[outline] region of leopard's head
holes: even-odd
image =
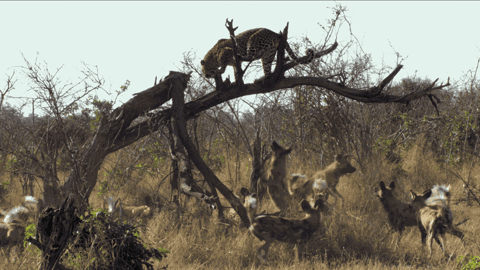
[[[201,60],[202,70],[202,71],[206,78],[214,78],[219,67],[214,63],[213,59],[208,59],[208,53],[204,60]]]
[[[231,40],[227,39],[220,39],[212,49],[206,54],[204,58],[201,62],[202,67],[202,71],[206,78],[214,78],[218,73],[222,74],[225,70],[225,66],[221,69],[223,65],[228,65],[230,60],[233,56],[233,52],[230,47]]]

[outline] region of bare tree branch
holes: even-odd
[[[3,103],[8,92],[12,91],[15,87],[16,80],[13,79],[15,74],[15,72],[14,72],[6,78],[6,85],[3,90],[0,90],[0,111],[1,111]]]
[[[237,48],[237,43],[235,38],[235,34],[234,32],[239,28],[237,27],[233,28],[233,19],[229,21],[230,20],[226,19],[226,23],[225,25],[228,30],[230,34],[230,37],[232,41],[233,52],[234,62],[235,62],[234,71],[235,81],[238,86],[243,87],[244,83],[243,80],[243,76],[245,71],[241,69],[241,61],[239,58],[239,56]],[[218,75],[221,79],[221,74],[217,74],[217,78]]]
[[[188,103],[185,106],[187,120],[192,118],[197,114],[229,100],[249,95],[267,93],[282,89],[292,88],[299,85],[308,85],[321,87],[348,98],[365,103],[399,103],[408,104],[410,101],[418,99],[450,85],[449,82],[436,87],[428,87],[422,90],[404,95],[392,95],[380,92],[375,92],[371,90],[379,87],[372,87],[371,89],[365,90],[350,88],[329,80],[322,77],[294,77],[281,79],[271,88],[267,88],[260,84],[246,84],[242,92],[239,87],[232,85],[228,91],[215,91]],[[113,112],[127,111],[127,108],[132,114],[132,118],[141,108],[149,109],[160,107],[160,102],[165,102],[169,95],[156,93],[160,87],[156,88],[151,88],[140,93],[136,96],[142,95],[141,100],[143,101],[132,99]],[[120,133],[117,141],[110,150],[115,151],[131,143],[135,140],[148,134],[151,132],[148,127],[148,123],[144,122],[127,128]],[[150,118],[150,121],[160,123],[171,118],[171,108],[159,112]],[[398,66],[391,74],[397,73],[402,66]],[[143,94],[152,92],[146,96],[143,96]],[[147,106],[141,105],[144,101]],[[383,84],[385,80],[380,84],[380,88]],[[391,76],[389,75],[386,80]]]
[[[186,118],[184,112],[184,95],[183,91],[186,87],[187,82],[190,75],[180,74],[178,75],[183,75],[183,80],[177,80],[171,85],[173,90],[172,95],[173,100],[172,107],[173,111],[172,114],[172,118],[178,130],[178,135],[188,153],[188,155],[198,169],[202,174],[207,182],[211,184],[221,192],[224,197],[225,197],[240,216],[245,225],[249,224],[249,220],[245,209],[236,196],[221,182],[210,168],[206,165],[194,144],[189,137],[186,127]]]

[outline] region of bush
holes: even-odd
[[[467,270],[480,269],[480,256],[477,256],[468,255],[464,256],[459,256],[457,259],[457,263],[458,261],[461,270]]]
[[[153,265],[148,261],[153,258],[162,260],[169,251],[162,248],[157,249],[148,247],[140,240],[137,226],[132,225],[115,221],[103,212],[97,212],[91,211],[91,214],[84,218],[75,234],[73,246],[76,252],[71,252],[65,260],[70,267],[79,267],[83,269],[145,269],[153,269]]]

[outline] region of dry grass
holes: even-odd
[[[396,250],[394,250],[395,233],[388,233],[390,228],[387,222],[387,216],[378,199],[374,196],[373,189],[382,181],[389,183],[392,179],[393,167],[378,157],[368,162],[363,174],[359,172],[341,178],[337,189],[345,198],[345,205],[336,207],[331,214],[322,218],[323,227],[307,245],[307,259],[300,263],[295,261],[293,245],[277,242],[272,245],[269,254],[269,266],[260,265],[254,253],[262,243],[239,224],[239,219],[232,218],[229,224],[221,223],[216,216],[216,212],[210,214],[206,207],[197,203],[195,199],[184,201],[185,209],[180,215],[175,209],[170,208],[154,214],[141,231],[141,238],[150,245],[164,248],[170,251],[167,258],[160,262],[155,262],[156,270],[168,265],[168,269],[361,269],[394,269],[429,268],[452,269],[458,268],[456,258],[461,255],[471,254],[480,255],[480,217],[477,206],[467,207],[464,202],[455,203],[462,195],[462,182],[439,169],[433,158],[414,149],[405,157],[404,168],[407,172],[407,176],[397,177],[395,196],[404,201],[411,201],[407,192],[411,189],[420,192],[434,184],[452,184],[452,208],[455,223],[471,218],[466,224],[459,227],[467,236],[467,245],[463,246],[462,242],[454,236],[447,234],[447,252],[453,253],[452,260],[444,259],[440,248],[435,242],[432,260],[429,259],[426,250],[422,247],[419,228],[407,228]],[[244,161],[242,169],[238,171],[238,164],[226,164],[219,176],[229,186],[236,192],[242,186],[248,187],[249,174]],[[0,260],[0,269],[31,269],[37,267],[39,259],[33,251],[26,251],[21,258],[14,263],[10,262],[3,256]],[[158,179],[146,178],[136,194],[120,193],[132,202],[140,200],[143,190],[158,184]],[[470,173],[474,175],[480,173],[480,167],[475,167],[471,172],[469,168],[455,168],[456,172],[464,178]],[[169,189],[166,180],[160,190],[164,197],[169,197]],[[261,206],[269,212],[278,211],[270,202]],[[97,207],[103,202],[92,194],[91,202]],[[302,172],[290,167],[289,173]],[[310,168],[311,172],[320,168]],[[84,267],[79,265],[77,269]]]

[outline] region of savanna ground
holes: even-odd
[[[268,266],[260,265],[255,253],[262,243],[242,227],[238,216],[228,214],[229,208],[225,209],[229,223],[218,221],[216,210],[212,211],[195,199],[191,199],[181,196],[182,209],[180,216],[174,206],[167,205],[161,210],[157,209],[155,213],[140,230],[140,237],[147,244],[153,247],[160,247],[169,251],[168,256],[162,260],[154,263],[155,269],[202,269],[408,269],[416,268],[447,269],[461,269],[456,258],[470,254],[476,256],[480,255],[480,217],[478,205],[467,206],[464,200],[462,181],[444,170],[434,159],[431,154],[414,145],[404,153],[401,173],[382,156],[376,156],[367,162],[363,172],[358,171],[341,179],[337,190],[346,198],[344,206],[339,199],[338,204],[330,215],[322,217],[322,228],[307,245],[307,259],[301,262],[295,260],[294,245],[276,242],[270,248]],[[444,259],[440,248],[435,242],[433,256],[430,260],[421,244],[420,234],[417,227],[408,227],[396,250],[393,245],[398,233],[389,234],[386,214],[373,190],[382,181],[388,184],[395,178],[397,182],[396,197],[405,201],[410,201],[409,189],[420,192],[434,184],[450,184],[452,192],[451,208],[454,214],[454,224],[469,218],[465,224],[459,226],[468,239],[465,247],[459,239],[447,234],[447,251],[452,254],[451,258]],[[114,194],[107,194],[122,198],[128,204],[137,204],[154,188],[165,198],[170,198],[170,186],[164,178],[145,176],[134,178],[138,181],[128,181]],[[249,187],[250,165],[248,158],[243,158],[240,164],[226,160],[217,173],[220,179],[236,192],[242,187]],[[2,253],[0,269],[37,269],[40,261],[35,247],[29,247],[14,263]],[[312,173],[316,168],[309,168],[296,157],[299,151],[292,153],[288,161],[288,173]],[[450,168],[461,177],[474,176],[480,174],[480,167],[475,163]],[[64,264],[74,269],[86,269],[94,256],[83,255]],[[20,188],[12,186],[11,191],[4,200],[4,209],[19,203],[21,194]],[[94,192],[89,200],[94,208],[103,207],[103,199]],[[166,165],[159,168],[161,175],[168,175],[170,167]],[[277,211],[270,202],[262,207],[269,212]],[[222,203],[228,207],[228,202],[222,199]],[[352,165],[359,167],[353,160]],[[333,204],[333,197],[328,201]]]

